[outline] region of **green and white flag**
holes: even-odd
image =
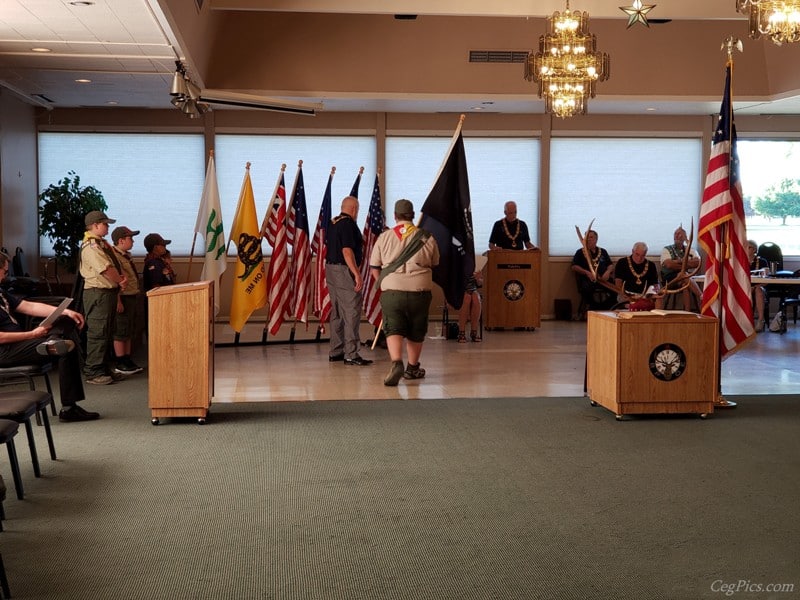
[[[204,264],[201,276],[201,280],[213,280],[215,284],[215,313],[219,312],[219,290],[220,278],[226,267],[226,248],[219,193],[213,151],[208,162],[207,172],[196,224],[195,231],[204,241]]]

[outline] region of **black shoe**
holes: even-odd
[[[366,366],[370,365],[374,362],[371,360],[365,359],[358,355],[354,358],[350,359],[344,358],[344,365]]]
[[[337,355],[329,356],[329,362],[340,362],[345,360],[343,354],[341,354]]]
[[[75,345],[73,341],[60,339],[50,339],[39,344],[36,348],[37,354],[48,356],[64,356],[74,349]]]
[[[123,361],[118,362],[114,369],[114,373],[125,375],[132,375],[137,374],[143,371],[143,369],[131,361]]]
[[[83,409],[77,405],[72,405],[72,406],[61,409],[59,413],[59,420],[63,422],[76,422],[94,420],[98,419],[100,415],[96,412],[90,412]]]

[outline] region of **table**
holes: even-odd
[[[719,324],[717,319],[694,314],[665,311],[619,312],[589,311],[587,327],[587,392],[592,404],[598,404],[613,412],[619,421],[627,414],[651,414],[696,413],[703,417],[712,412],[718,388]]]

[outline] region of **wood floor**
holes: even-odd
[[[314,342],[317,324],[310,324],[307,332],[301,324],[295,332],[295,343],[288,343],[291,328],[286,327],[265,345],[261,345],[263,323],[249,324],[242,333],[240,346],[230,346],[234,338],[229,325],[220,323],[216,327],[216,351],[215,402],[255,402],[270,401],[470,398],[481,397],[574,397],[583,395],[586,331],[586,322],[544,321],[536,331],[485,331],[483,342],[462,344],[441,338],[441,322],[431,321],[421,360],[427,374],[423,380],[403,381],[396,387],[386,387],[381,383],[390,366],[386,349],[363,347],[361,355],[375,361],[372,366],[360,367],[328,362],[328,342]],[[793,325],[790,320],[787,334],[765,331],[722,364],[721,388],[724,395],[765,394],[800,394],[800,325]],[[370,340],[374,329],[366,323],[362,328],[362,340]]]

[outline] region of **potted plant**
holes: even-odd
[[[92,186],[80,187],[80,178],[73,171],[69,171],[67,176],[43,190],[39,196],[39,234],[46,237],[52,242],[57,261],[72,273],[76,272],[81,244],[86,229],[84,219],[86,214],[93,210],[107,210],[108,206],[101,192]]]

